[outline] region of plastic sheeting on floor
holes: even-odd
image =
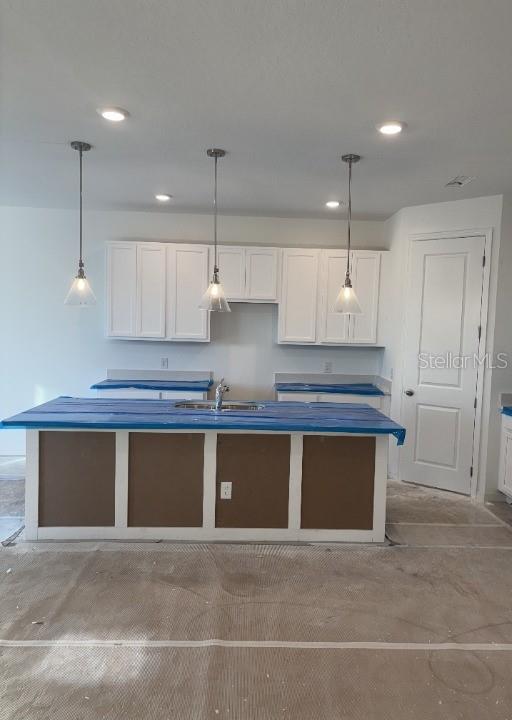
[[[461,717],[465,720],[505,719],[512,702],[512,550],[460,549],[318,546],[142,544],[124,546],[120,543],[31,545],[23,544],[0,552],[0,640],[13,646],[1,647],[0,683],[4,689],[1,719],[134,718],[232,718],[252,720],[259,718],[399,720]],[[233,647],[199,646],[213,638],[232,642]],[[316,647],[315,643],[348,643],[355,647]],[[284,647],[258,647],[265,642],[283,643]],[[408,643],[407,649],[394,649],[392,643]],[[428,649],[433,642],[446,649]]]

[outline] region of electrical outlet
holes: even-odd
[[[221,482],[220,493],[220,499],[227,500],[231,500],[232,496],[232,482]]]
[[[161,368],[163,369],[167,369],[168,367],[168,358],[166,357],[162,357],[161,360]]]
[[[332,373],[332,361],[325,361],[324,366],[324,372],[327,373]]]

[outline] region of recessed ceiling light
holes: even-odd
[[[156,194],[154,198],[160,202],[168,202],[172,199],[172,195],[168,194]]]
[[[340,206],[340,202],[336,200],[330,200],[325,203],[326,207],[330,209],[336,209]]]
[[[406,126],[406,124],[402,122],[398,121],[388,121],[377,126],[377,128],[381,134],[388,135],[395,135],[401,133]]]
[[[126,119],[130,115],[127,111],[121,108],[117,107],[107,107],[105,108],[99,108],[97,111],[103,118],[111,122],[120,122]]]

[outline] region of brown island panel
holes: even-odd
[[[305,435],[303,441],[301,528],[310,529],[355,529],[368,530],[373,528],[373,510],[376,443],[374,437]]]
[[[201,527],[203,522],[203,476],[204,454],[204,433],[158,433],[134,432],[129,435],[128,523],[129,527]]]
[[[229,528],[288,528],[288,505],[290,462],[290,436],[277,434],[219,434],[217,441],[216,510],[216,527]],[[232,482],[232,500],[220,500],[220,482]]]
[[[39,526],[44,527],[74,527],[87,526],[91,527],[114,526],[115,520],[115,432],[69,431],[40,431],[39,436]]]

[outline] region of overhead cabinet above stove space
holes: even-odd
[[[334,312],[333,307],[345,274],[346,250],[299,249],[268,247],[218,246],[218,261],[225,293],[229,302],[278,303],[278,342],[283,344],[376,345],[381,252],[352,251],[353,283],[363,311],[361,315],[344,315]],[[199,342],[210,342],[210,314],[199,306],[213,269],[213,248],[207,245],[178,243],[114,241],[107,243],[107,336],[112,338]]]
[[[231,302],[259,302],[274,303],[278,302],[278,285],[280,265],[280,249],[275,247],[260,247],[218,246],[218,263],[221,270],[222,281],[227,300]],[[213,270],[213,252],[211,252],[210,265],[210,275]]]

